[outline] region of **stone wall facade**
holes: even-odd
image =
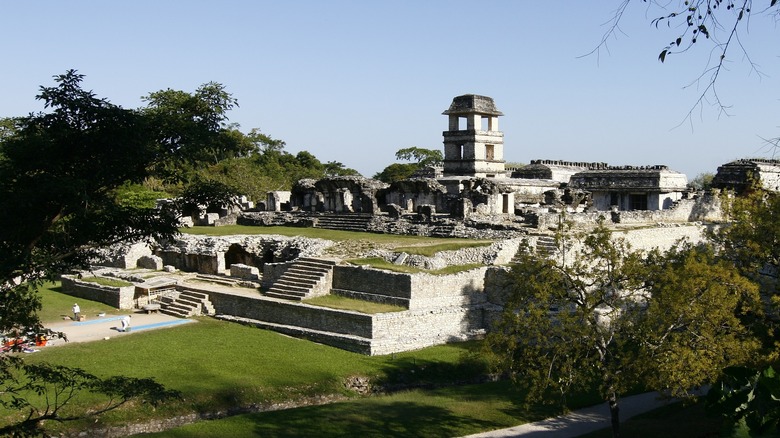
[[[115,287],[105,286],[90,282],[84,282],[79,280],[73,276],[67,275],[62,275],[62,288],[64,293],[76,297],[100,302],[120,309],[131,309],[135,308],[135,286]]]

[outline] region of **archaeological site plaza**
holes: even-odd
[[[309,227],[376,233],[492,240],[487,246],[440,252],[429,257],[314,238],[264,234],[218,237],[183,234],[173,241],[142,242],[102,249],[93,273],[125,279],[134,285],[115,289],[81,281],[76,274],[63,276],[63,291],[74,296],[95,300],[124,309],[152,309],[183,317],[205,315],[271,330],[370,355],[395,353],[443,343],[479,338],[492,328],[510,288],[509,277],[513,258],[525,244],[543,256],[556,257],[554,231],[564,219],[582,230],[603,221],[636,249],[669,248],[684,238],[693,243],[705,239],[705,229],[722,221],[721,196],[737,196],[753,180],[769,190],[780,191],[780,160],[744,159],[721,165],[708,191],[690,189],[686,175],[662,165],[622,165],[537,159],[524,166],[506,166],[504,133],[498,129],[501,113],[491,97],[470,94],[455,97],[443,114],[448,120],[443,136],[443,166],[423,169],[411,178],[390,184],[357,176],[298,181],[290,191],[269,192],[266,199],[240,202],[240,206],[183,218],[183,225],[228,225]],[[330,294],[402,307],[402,311],[372,314],[309,305],[306,299]],[[371,257],[428,270],[473,263],[479,267],[454,274],[402,273],[350,263],[346,260]]]

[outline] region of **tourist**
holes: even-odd
[[[75,321],[79,321],[80,319],[80,306],[76,303],[75,303],[72,308],[72,311],[74,315],[74,319]]]
[[[121,320],[122,327],[121,327],[120,331],[125,332],[129,329],[131,315],[125,315]]]

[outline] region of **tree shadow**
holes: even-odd
[[[324,406],[294,409],[282,412],[251,415],[254,426],[254,436],[281,438],[307,436],[330,437],[356,436],[365,437],[440,437],[462,435],[463,430],[484,430],[495,426],[491,422],[459,415],[445,408],[407,401],[400,401],[388,403],[373,403],[364,401],[360,403],[340,403]]]

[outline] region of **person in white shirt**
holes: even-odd
[[[131,316],[129,315],[125,315],[121,320],[121,322],[122,326],[120,331],[125,332],[129,328],[130,324],[130,320]]]

